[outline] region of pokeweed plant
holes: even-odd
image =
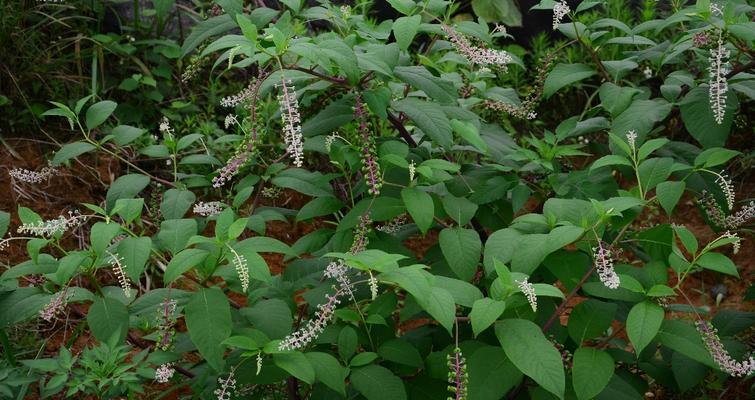
[[[755,367],[746,344],[752,339],[753,313],[712,308],[691,300],[687,279],[706,270],[739,278],[739,270],[729,256],[745,245],[755,206],[740,201],[726,170],[741,153],[723,147],[731,132],[750,123],[744,111],[753,97],[752,8],[745,1],[681,3],[663,10],[645,1],[640,23],[606,17],[604,1],[542,2],[533,9],[553,13],[553,28],[567,39],[543,50],[539,60],[500,48],[508,37],[505,27],[457,17],[458,4],[446,1],[389,0],[399,17],[380,22],[369,17],[369,2],[340,6],[324,0],[312,8],[297,0],[283,0],[278,8],[229,0],[217,2],[224,12],[198,23],[183,44],[182,53],[229,79],[253,75],[242,91],[217,100],[224,129],[179,135],[176,115],[163,119],[154,138],[145,129],[111,123],[115,102],[59,104],[46,115],[66,117],[82,140],[64,146],[53,159],[56,168],[87,152],[99,151],[123,160],[131,171],[110,184],[104,203],[48,221],[29,208],[19,206],[17,234],[2,241],[25,240],[30,259],[2,273],[0,325],[5,329],[37,317],[42,324],[54,324],[72,314],[102,346],[75,356],[63,348],[58,359],[21,361],[34,372],[50,372],[43,393],[84,391],[103,397],[139,394],[136,377],[170,385],[190,385],[195,398],[386,399],[640,398],[660,392],[687,399],[745,384]],[[717,236],[703,242],[674,211],[682,199],[694,199]],[[271,220],[309,226],[308,233],[288,243],[266,234]],[[169,167],[155,172],[126,149],[166,161]],[[285,195],[303,204],[290,208],[275,202]],[[125,341],[143,351],[125,360]],[[81,237],[82,247],[70,248],[71,231]],[[4,212],[0,226],[6,231],[10,215]],[[56,364],[74,369],[62,376]],[[139,197],[147,189],[157,197]]]

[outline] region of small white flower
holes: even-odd
[[[620,285],[620,279],[613,267],[613,256],[609,247],[599,240],[598,247],[593,248],[594,254],[594,260],[599,278],[605,286],[611,289],[617,289]]]
[[[637,131],[631,130],[626,134],[627,141],[633,151],[636,147],[636,140],[638,136],[636,132]]]
[[[14,179],[23,182],[31,184],[37,184],[57,174],[57,170],[51,167],[45,167],[38,171],[34,171],[22,168],[14,168],[9,171],[9,175]]]
[[[646,79],[649,79],[653,77],[653,70],[648,66],[646,66],[643,71],[643,73]]]
[[[159,128],[160,132],[167,135],[169,137],[171,137],[174,131],[172,127],[170,125],[168,118],[164,116],[161,121]]]
[[[234,371],[231,371],[228,377],[225,380],[221,377],[218,378],[218,383],[220,387],[214,391],[214,393],[218,400],[230,400],[234,391],[236,387],[236,381],[234,377]]]
[[[716,49],[711,50],[709,60],[709,73],[710,77],[709,84],[709,101],[715,120],[719,125],[723,123],[726,111],[726,100],[728,89],[728,83],[726,77],[729,71],[728,59],[731,53],[724,46],[721,32],[719,30],[718,44]]]
[[[719,185],[726,198],[729,210],[732,210],[734,208],[735,198],[735,191],[731,181],[726,174],[725,171],[722,171],[718,174],[716,174],[717,178],[715,182]]]
[[[110,258],[110,263],[115,273],[121,287],[126,298],[130,298],[132,288],[124,268],[124,260],[121,256],[116,253],[115,254],[108,251],[106,251]]]
[[[239,123],[235,114],[229,114],[225,116],[224,125],[227,130],[230,126],[236,125]]]
[[[451,27],[447,25],[442,25],[441,27],[449,38],[456,51],[462,55],[472,64],[476,64],[482,67],[496,67],[504,71],[507,71],[507,64],[511,63],[513,59],[509,53],[505,51],[474,46],[464,35],[456,31]]]
[[[301,130],[301,120],[296,92],[290,81],[282,77],[281,84],[277,85],[281,92],[278,98],[280,106],[281,116],[284,132],[284,140],[287,145],[287,151],[293,162],[296,167],[301,167],[303,164],[303,138]]]
[[[411,161],[410,162],[408,168],[409,176],[409,180],[410,182],[414,181],[415,176],[416,172],[416,165],[413,160]]]
[[[233,255],[233,258],[232,262],[236,271],[244,293],[246,293],[248,289],[250,280],[248,267],[248,263],[245,257],[237,252],[230,245],[226,245],[231,251]]]

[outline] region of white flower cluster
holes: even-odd
[[[173,363],[166,363],[161,365],[156,369],[155,374],[155,380],[159,383],[166,383],[174,376],[175,370],[173,367]]]
[[[533,311],[536,312],[537,310],[537,298],[534,286],[529,282],[527,277],[521,281],[515,281],[520,289],[527,299]]]
[[[337,306],[340,302],[339,298],[340,292],[333,295],[326,294],[327,302],[317,306],[318,310],[314,318],[308,320],[304,327],[296,331],[282,340],[279,345],[279,350],[294,350],[303,348],[316,338],[323,332],[325,328],[334,316],[334,312]]]
[[[637,131],[631,130],[626,134],[627,141],[630,147],[633,151],[636,149],[636,140],[638,136],[636,132]]]
[[[301,130],[301,120],[297,96],[295,90],[290,81],[282,77],[282,83],[277,85],[281,92],[278,98],[280,106],[281,117],[284,131],[284,140],[287,146],[287,151],[293,162],[296,167],[301,167],[303,163],[303,138]]]
[[[555,4],[553,8],[553,30],[557,29],[563,18],[565,16],[571,11],[570,8],[565,0],[561,0],[561,1]]]
[[[721,32],[719,32],[718,44],[716,48],[711,50],[709,60],[709,73],[710,77],[709,84],[709,101],[715,119],[718,124],[722,124],[725,116],[726,108],[726,100],[728,89],[728,85],[726,76],[729,71],[728,59],[731,53],[724,46]]]
[[[50,167],[45,167],[38,171],[34,171],[22,168],[14,168],[9,171],[9,175],[14,179],[23,182],[31,184],[37,184],[57,174],[57,169]]]
[[[593,248],[594,254],[594,260],[599,277],[602,283],[607,287],[611,289],[617,289],[620,285],[620,279],[613,267],[612,251],[600,240],[598,247]]]
[[[193,206],[193,212],[198,215],[206,217],[216,215],[221,213],[225,205],[221,202],[215,201],[210,202],[199,202]]]
[[[726,198],[727,204],[730,210],[734,209],[735,197],[735,191],[731,181],[726,174],[725,171],[722,171],[718,174],[716,174],[717,178],[715,182],[719,185]]]
[[[338,260],[330,263],[326,268],[323,275],[327,278],[334,279],[338,282],[341,291],[353,298],[353,286],[351,281],[348,275],[349,268],[343,260]]]
[[[250,101],[253,99],[255,92],[255,82],[249,83],[249,85],[236,95],[224,97],[220,102],[221,106],[231,108],[229,107],[234,107],[245,102]]]
[[[65,291],[67,290],[63,290],[53,295],[50,301],[39,313],[41,319],[48,322],[52,322],[64,309],[66,305],[68,300],[72,294]]]
[[[170,125],[168,118],[164,116],[161,121],[159,127],[159,131],[169,137],[172,137],[174,130]]]

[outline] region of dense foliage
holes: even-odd
[[[755,98],[754,8],[745,1],[645,1],[630,11],[625,1],[542,2],[521,12],[513,1],[388,0],[395,18],[375,19],[372,3],[219,0],[199,8],[196,24],[176,41],[174,1],[155,1],[152,9],[134,4],[135,22],[122,32],[94,33],[75,57],[92,74],[85,85],[61,85],[44,113],[34,102],[2,102],[0,110],[18,107],[17,123],[56,124],[72,132],[43,169],[8,169],[18,210],[0,211],[0,247],[25,258],[0,275],[0,331],[5,359],[0,370],[0,397],[47,398],[62,395],[100,398],[313,399],[607,399],[731,397],[751,391],[755,359],[750,356],[755,322],[749,276],[730,258],[750,246],[755,204],[738,193],[731,176],[746,176],[753,159],[752,115],[746,112]],[[101,202],[84,203],[76,210],[49,210],[34,196],[66,169],[89,167],[108,186]],[[745,278],[738,309],[719,308],[722,299],[688,281],[703,276]],[[553,33],[532,36],[528,49],[515,44],[505,25],[520,26],[523,15],[540,15],[552,22]],[[28,333],[30,327],[67,332],[54,353]],[[676,212],[683,203],[695,204],[708,225],[704,234]],[[85,14],[103,21],[104,7],[88,2]],[[109,181],[99,163],[114,162],[121,167]],[[76,9],[64,4],[48,4],[56,17]],[[29,66],[0,71],[14,78],[35,63],[21,57]]]

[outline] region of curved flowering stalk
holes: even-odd
[[[599,278],[605,286],[611,289],[615,289],[619,287],[620,283],[620,279],[613,267],[613,255],[609,245],[600,240],[598,243],[598,247],[593,248],[594,256],[594,260]]]
[[[719,173],[710,170],[704,169],[702,171],[710,173],[716,177],[715,183],[721,188],[721,190],[725,196],[727,203],[728,209],[731,210],[734,208],[735,198],[735,190],[731,181],[723,170]]]
[[[306,346],[323,332],[325,328],[332,319],[336,308],[340,302],[339,297],[346,293],[339,289],[334,295],[325,294],[327,301],[317,306],[318,309],[314,318],[307,321],[306,325],[285,338],[279,344],[279,350],[293,350],[300,349]]]
[[[362,141],[361,157],[362,165],[362,169],[368,188],[368,193],[374,196],[379,195],[383,180],[381,173],[380,166],[377,159],[374,139],[367,125],[367,112],[365,108],[360,94],[355,95],[355,108],[354,112],[355,118],[359,123],[358,128]]]
[[[220,104],[226,107],[232,107],[249,102],[251,126],[250,132],[244,130],[244,139],[223,168],[221,168],[217,176],[213,178],[213,187],[217,188],[221,187],[226,183],[234,176],[251,160],[257,138],[257,123],[256,118],[257,104],[259,89],[264,79],[264,74],[255,79],[249,86],[240,93],[234,96],[224,98]],[[239,124],[235,117],[229,118],[227,115],[225,123],[227,128],[231,123]]]
[[[529,282],[527,277],[521,281],[515,280],[519,288],[525,296],[533,311],[533,312],[537,312],[537,298],[534,286]]]
[[[522,103],[518,106],[488,99],[483,103],[485,107],[492,110],[509,114],[516,118],[532,120],[536,118],[537,114],[535,110],[539,104],[543,93],[544,83],[551,65],[555,59],[555,54],[549,54],[543,61],[542,65],[538,69],[536,75],[537,77],[533,88]]]
[[[301,120],[298,101],[295,89],[292,85],[292,81],[288,80],[281,73],[281,83],[275,86],[281,89],[278,97],[284,133],[284,140],[287,146],[287,152],[292,159],[295,167],[301,167],[303,163],[303,139],[301,129]]]
[[[66,306],[69,298],[71,297],[72,293],[68,293],[67,288],[63,290],[54,294],[47,305],[41,310],[40,309],[39,315],[41,319],[47,322],[52,322],[58,315],[62,313]]]
[[[125,297],[130,298],[132,288],[126,273],[124,269],[124,261],[122,257],[116,253],[115,254],[108,251],[106,252],[110,257],[110,263],[114,271],[125,296]]]
[[[232,262],[236,271],[244,293],[246,293],[248,289],[250,280],[248,267],[248,263],[245,257],[237,252],[230,245],[226,244],[227,247],[229,248],[233,255],[233,259]]]
[[[565,0],[561,0],[561,1],[555,4],[553,8],[553,30],[557,29],[563,18],[565,16],[571,11],[570,8]]]
[[[83,216],[77,211],[69,211],[69,216],[67,217],[61,216],[52,220],[46,220],[22,224],[17,230],[18,233],[42,237],[52,237],[57,234],[61,234],[81,224],[88,216]]]
[[[371,231],[372,221],[369,213],[360,216],[359,223],[355,230],[355,234],[353,242],[351,247],[349,251],[352,254],[356,254],[364,251],[369,243],[368,233]]]
[[[726,101],[728,86],[726,75],[729,71],[728,59],[730,55],[729,50],[724,47],[721,30],[719,34],[716,48],[711,50],[709,60],[710,64],[709,69],[710,78],[709,83],[709,99],[714,118],[718,125],[722,124],[725,116],[726,108]]]
[[[376,228],[376,230],[383,232],[387,234],[393,234],[399,231],[406,223],[407,219],[407,215],[404,213],[394,218],[388,222]]]
[[[448,37],[456,51],[466,58],[469,63],[479,65],[485,67],[491,67],[499,69],[506,73],[507,65],[513,60],[510,54],[506,51],[490,49],[483,47],[474,46],[470,40],[463,34],[455,30],[450,26],[443,24],[441,27]]]
[[[230,400],[236,388],[236,384],[235,375],[232,369],[228,376],[225,380],[221,377],[218,378],[218,384],[221,386],[213,392],[218,400]]]
[[[167,351],[172,347],[175,332],[174,327],[177,320],[175,313],[177,302],[173,299],[164,299],[158,311],[157,323],[158,327],[158,339],[156,345],[157,348],[163,351]]]
[[[732,229],[735,229],[743,225],[755,217],[755,201],[751,201],[751,202],[743,207],[739,211],[734,214],[727,217],[726,222],[726,226]]]
[[[751,355],[747,360],[740,362],[734,360],[723,346],[717,334],[717,330],[707,321],[699,319],[696,323],[697,330],[701,335],[706,348],[713,359],[723,371],[734,377],[741,377],[751,375],[755,370],[755,359]]]
[[[450,369],[448,376],[448,390],[452,393],[453,397],[448,397],[449,400],[466,400],[467,396],[468,378],[466,360],[458,346],[454,348],[453,355],[447,355],[447,364]]]

